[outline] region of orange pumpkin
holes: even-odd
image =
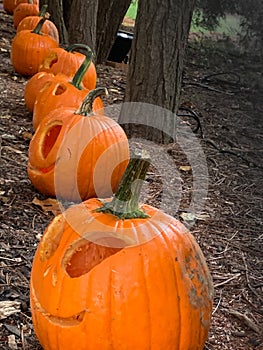
[[[24,30],[16,34],[12,42],[11,51],[11,61],[16,72],[23,75],[31,76],[38,72],[38,68],[40,63],[44,58],[50,51],[52,49],[58,47],[58,43],[53,38],[46,34],[41,33],[42,26],[47,17],[43,17],[39,22],[33,31],[28,30]]]
[[[89,53],[91,50],[87,45],[81,44],[73,44],[65,49],[61,48],[57,48],[52,50],[45,58],[39,67],[39,71],[43,71],[55,74],[62,73],[68,76],[72,77],[76,72],[79,68],[83,62],[85,58],[85,54],[75,51],[81,49]],[[91,62],[89,67],[83,78],[82,87],[92,91],[96,86],[97,75],[95,66],[93,62]]]
[[[93,54],[90,50],[85,57],[85,59],[73,78],[71,82],[68,81],[68,77],[63,74],[59,74],[55,75],[53,79],[47,82],[43,88],[37,93],[34,106],[33,113],[33,125],[34,131],[43,119],[53,110],[62,106],[67,107],[73,107],[78,108],[81,103],[88,92],[87,88],[82,90],[81,85],[83,78],[91,63],[91,61]],[[97,104],[99,100],[96,100],[94,108],[97,110],[104,106],[100,104]]]
[[[19,32],[23,30],[31,30],[35,28],[38,23],[41,19],[41,17],[45,14],[47,9],[47,5],[43,5],[38,15],[28,16],[22,19],[17,27],[17,32]],[[53,38],[59,43],[59,35],[58,30],[55,24],[51,21],[47,19],[44,23],[41,32],[49,35]]]
[[[28,2],[22,3],[21,3],[14,9],[13,18],[14,27],[17,28],[19,24],[21,21],[22,20],[28,16],[37,16],[39,12],[39,5],[33,3],[33,0],[28,0]],[[35,28],[33,27],[34,28],[29,28],[31,29]]]
[[[30,288],[31,309],[35,332],[44,350],[73,350],[77,349],[94,350],[147,350],[199,350],[203,349],[209,330],[212,310],[213,288],[210,274],[203,255],[194,237],[178,220],[151,206],[143,204],[139,207],[138,199],[141,183],[146,171],[145,159],[131,160],[124,177],[113,199],[103,204],[100,199],[90,199],[80,204],[73,206],[54,218],[45,231],[37,249],[32,266]]]
[[[27,0],[3,0],[3,6],[5,11],[9,14],[13,14],[14,9],[21,3],[27,3]],[[33,3],[39,5],[39,0],[33,0]]]
[[[29,111],[33,112],[34,105],[37,95],[41,89],[45,86],[46,83],[51,81],[54,79],[55,75],[51,73],[41,72],[39,72],[35,74],[27,81],[24,91],[24,96],[25,104]]]
[[[91,115],[93,101],[106,91],[105,89],[99,88],[90,92],[85,98],[79,109],[62,107],[51,112],[40,124],[31,140],[29,147],[28,170],[28,175],[34,187],[40,192],[49,196],[62,198],[77,202],[97,195],[105,197],[114,192],[126,167],[129,156],[129,147],[127,138],[122,128],[112,119],[93,111]],[[107,186],[105,179],[111,173],[111,181]],[[97,166],[98,159],[101,166]]]

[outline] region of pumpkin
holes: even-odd
[[[13,14],[14,9],[21,3],[27,3],[27,0],[3,0],[3,6],[5,11],[9,14]],[[33,0],[33,3],[39,5],[39,0]]]
[[[40,192],[48,196],[57,197],[76,202],[95,196],[105,197],[114,192],[127,165],[129,154],[129,147],[126,135],[121,127],[112,119],[104,115],[97,114],[92,107],[95,99],[105,93],[105,88],[98,88],[89,92],[82,103],[79,109],[62,107],[52,111],[40,124],[30,142],[28,161],[28,175],[34,187]],[[105,180],[112,173],[110,184],[106,185]]]
[[[91,50],[87,45],[81,44],[74,44],[67,47],[66,49],[62,48],[57,48],[52,50],[45,58],[39,67],[39,71],[43,71],[55,74],[62,73],[68,76],[72,77],[76,72],[79,68],[83,62],[85,58],[85,54],[77,51],[82,49],[86,52],[90,52]],[[95,66],[93,62],[91,62],[89,68],[85,74],[82,83],[82,87],[90,90],[94,89],[96,86],[97,75]]]
[[[41,72],[37,72],[39,73],[34,74],[27,82],[24,89],[24,96],[25,104],[27,108],[30,112],[33,112],[34,105],[37,95],[41,89],[45,86],[46,83],[52,81],[53,78],[54,80],[55,75],[51,73]]]
[[[47,10],[47,5],[43,5],[37,16],[33,15],[34,16],[28,16],[22,19],[18,25],[17,28],[17,32],[19,32],[23,30],[31,30],[35,28],[38,23],[41,19],[42,15],[43,17]],[[53,22],[48,19],[44,22],[41,32],[49,35],[53,38],[59,43],[59,35],[58,30],[56,26]]]
[[[22,19],[26,18],[28,16],[37,16],[39,12],[39,5],[33,3],[33,0],[28,0],[28,2],[22,3],[19,4],[14,10],[13,15],[13,19],[14,27],[17,28]],[[35,28],[33,27],[34,28],[29,28],[31,29]]]
[[[151,206],[137,203],[141,184],[147,170],[147,158],[136,155],[136,159],[131,160],[114,198],[103,201],[94,198],[71,207],[53,219],[46,229],[39,244],[33,260],[30,285],[30,299],[34,330],[44,350],[135,350],[199,350],[203,349],[210,327],[213,293],[212,280],[203,254],[193,235],[178,220]]]
[[[63,74],[57,74],[52,80],[48,81],[42,89],[37,93],[33,110],[33,127],[35,131],[40,123],[49,113],[51,111],[59,107],[73,107],[78,108],[80,104],[88,93],[87,89],[81,89],[81,83],[86,72],[91,63],[91,60],[93,55],[92,50],[86,53],[85,59],[73,78],[71,82],[68,81],[68,77]],[[104,106],[97,102],[100,100],[95,100],[95,109],[100,109]]]
[[[32,31],[28,30],[24,30],[16,34],[12,42],[11,49],[11,61],[16,72],[22,75],[31,76],[38,72],[38,68],[40,63],[49,52],[52,49],[58,47],[58,42],[47,34],[41,33],[42,26],[45,21],[48,17],[43,17]]]

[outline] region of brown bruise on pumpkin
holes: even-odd
[[[58,247],[61,239],[64,232],[65,219],[62,213],[54,218],[52,222],[48,227],[39,245],[39,251],[40,259],[43,263],[46,260],[50,259],[54,254]]]
[[[123,249],[127,244],[125,241],[118,238],[108,236],[101,239],[100,244],[93,242],[83,238],[79,239],[69,246],[62,260],[62,267],[71,278],[79,277],[89,272],[96,266],[109,257],[117,253]]]

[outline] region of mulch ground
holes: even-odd
[[[263,317],[262,234],[263,206],[263,103],[263,81],[262,77],[263,65],[258,57],[251,54],[239,53],[222,41],[217,43],[204,39],[190,42],[185,65],[181,102],[181,113],[191,115],[182,117],[195,133],[205,154],[209,176],[209,186],[205,206],[202,213],[191,227],[191,231],[198,241],[204,253],[214,281],[215,293],[212,324],[205,350],[244,349],[263,349],[262,334]],[[0,89],[1,93],[0,108],[1,155],[0,192],[0,300],[10,302],[9,309],[0,309],[0,349],[41,349],[35,336],[32,325],[29,302],[29,283],[32,260],[41,235],[48,223],[54,217],[52,212],[36,204],[36,199],[41,201],[47,199],[33,188],[27,176],[27,160],[29,143],[33,132],[32,125],[32,116],[25,108],[23,97],[24,88],[28,79],[15,73],[10,61],[10,53],[11,41],[15,34],[11,17],[4,13],[1,1],[0,18]],[[180,220],[187,219],[187,201],[193,192],[193,176],[185,155],[181,154],[176,144],[169,144],[162,149],[171,157],[178,168],[184,198],[176,215]],[[111,89],[110,97],[105,101],[105,105],[114,105],[123,101],[126,81],[126,74],[120,69],[104,65],[98,67],[98,85]],[[153,168],[149,178],[148,203],[157,206],[160,201],[162,181],[158,181],[158,175]],[[162,159],[156,167],[162,169]]]

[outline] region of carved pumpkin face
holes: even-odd
[[[144,350],[148,349],[157,350],[163,349],[168,350],[203,350],[210,324],[213,290],[208,269],[201,251],[194,238],[179,221],[153,207],[143,204],[142,209],[150,218],[122,220],[111,214],[94,212],[103,204],[97,199],[91,199],[70,208],[53,220],[47,228],[37,249],[33,263],[31,277],[31,307],[34,326],[38,339],[45,350],[92,350],[96,349],[101,350]]]
[[[29,146],[28,175],[32,183],[37,190],[42,193],[53,197],[55,196],[72,201],[80,201],[94,196],[105,197],[110,195],[115,191],[127,165],[129,157],[129,145],[126,135],[121,127],[113,120],[103,115],[92,114],[85,116],[71,108],[58,108],[50,113],[40,124],[32,138]]]
[[[60,107],[72,107],[76,109],[79,107],[84,98],[88,94],[89,90],[80,90],[73,85],[67,80],[67,76],[60,74],[55,76],[52,80],[47,81],[43,88],[39,91],[35,99],[33,110],[33,127],[35,131],[41,122],[51,111],[56,109]],[[94,110],[102,110],[103,115],[103,105],[101,99],[97,98],[94,102]]]
[[[39,67],[39,71],[42,71],[55,74],[61,73],[71,77],[75,74],[85,59],[85,55],[74,50],[80,48],[87,50],[91,50],[84,45],[80,44],[74,44],[66,49],[60,48],[56,48],[51,51],[45,58],[42,62]],[[95,66],[93,62],[91,62],[88,69],[83,78],[82,87],[85,89],[91,90],[95,88],[97,80],[97,75]]]

